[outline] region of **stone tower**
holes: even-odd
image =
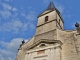
[[[38,41],[41,39],[54,39],[53,35],[56,34],[57,33],[56,30],[57,28],[63,30],[64,29],[63,24],[64,26],[64,22],[60,13],[56,8],[53,3],[52,0],[46,10],[41,13],[38,17],[38,21],[36,31],[35,37],[36,35],[35,40],[36,41]],[[38,35],[39,37],[40,35],[40,39],[39,39]],[[57,36],[55,35],[56,37],[57,39]],[[41,36],[45,36],[43,37],[41,37]]]
[[[38,21],[36,31],[36,35],[44,33],[55,29],[58,28],[63,30],[65,28],[63,26],[64,22],[60,13],[56,8],[53,3],[54,2],[50,2],[50,3],[46,10],[41,13],[38,17]]]
[[[79,30],[78,32],[75,30],[64,30],[64,22],[60,13],[56,8],[53,3],[52,0],[46,10],[41,13],[38,17],[38,21],[36,29],[36,32],[34,36],[26,43],[23,41],[22,40],[22,45],[21,43],[19,50],[18,48],[18,53],[16,57],[16,60],[80,60],[80,56],[79,58],[80,54],[80,34],[77,33],[80,32]],[[80,29],[79,25],[77,29],[80,30]],[[76,24],[76,26],[78,25],[80,24]]]

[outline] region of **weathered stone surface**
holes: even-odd
[[[43,14],[43,16],[38,17],[38,22],[35,35],[34,35],[32,39],[31,39],[26,43],[22,45],[19,49],[16,59],[17,60],[80,60],[80,36],[77,32],[77,30],[64,30],[64,23],[62,18],[59,12],[59,10],[58,12],[55,8],[55,10],[50,10],[50,11],[48,10],[47,12],[47,10],[43,12],[42,16]],[[44,19],[47,15],[49,18],[47,22],[43,21],[46,19]],[[45,52],[40,52],[43,51]]]

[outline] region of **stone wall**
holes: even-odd
[[[39,41],[41,39],[45,39],[52,40],[56,40],[57,39],[57,35],[56,30],[52,30],[47,32],[46,32],[42,34],[36,35],[35,34],[34,42],[37,41]]]
[[[48,22],[56,19],[56,11],[53,11],[49,13],[44,15],[44,16],[39,17],[38,20],[37,26],[41,25],[45,23],[45,17],[48,16],[49,16]]]
[[[56,45],[53,45],[53,46],[41,48],[33,50],[26,51],[26,53],[25,60],[61,60],[61,49],[59,45],[54,46]],[[43,53],[41,52],[44,51]],[[38,53],[39,53],[39,54],[38,55]]]
[[[75,38],[76,34],[74,30],[74,32],[72,31],[64,31],[58,30],[57,36],[58,38],[57,39],[61,40],[63,44],[62,47],[62,59],[65,60],[78,60],[77,45],[76,46],[77,43]]]
[[[76,31],[63,31],[58,29],[54,30],[38,35],[34,36],[34,40],[33,38],[32,42],[29,41],[27,45],[27,43],[23,45],[21,50],[19,50],[17,57],[17,59],[15,60],[25,60],[23,59],[27,60],[26,57],[27,57],[26,52],[30,51],[30,50],[26,50],[27,46],[28,46],[29,42],[31,43],[35,43],[35,41],[39,41],[40,39],[44,39],[51,40],[49,39],[54,40],[58,40],[62,42],[63,43],[61,47],[62,49],[61,50],[51,49],[49,53],[49,49],[45,52],[49,54],[46,55],[51,55],[51,56],[47,58],[47,57],[43,59],[47,59],[46,60],[49,58],[51,60],[51,59],[54,60],[60,60],[58,59],[63,60],[79,60],[80,58],[80,35],[78,35]],[[30,59],[28,60],[36,60],[38,59],[33,59],[31,57],[28,57],[32,59]],[[50,48],[52,45],[48,46],[46,46]],[[32,52],[33,56],[37,56],[38,55],[34,55]],[[44,49],[42,48],[37,48],[40,49]],[[35,52],[34,52],[35,54],[37,53]],[[59,53],[60,51],[62,53]],[[60,56],[57,55],[59,54]],[[32,50],[34,49],[30,49]]]

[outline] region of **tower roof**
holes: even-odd
[[[47,13],[56,9],[52,1],[50,1],[50,2],[46,10],[45,10],[40,14],[37,16],[39,17]]]
[[[52,1],[51,1],[47,8],[47,10],[55,9],[55,7]]]

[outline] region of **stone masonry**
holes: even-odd
[[[51,1],[49,5],[46,10],[41,13],[38,17],[38,21],[36,29],[36,33],[35,34],[29,41],[25,43],[26,42],[22,41],[22,44],[21,44],[19,49],[18,50],[17,57],[16,55],[16,60],[80,60],[80,25],[77,23],[75,24],[76,28],[76,30],[64,30],[64,20],[63,20],[61,15],[59,11],[57,10],[52,1]]]

